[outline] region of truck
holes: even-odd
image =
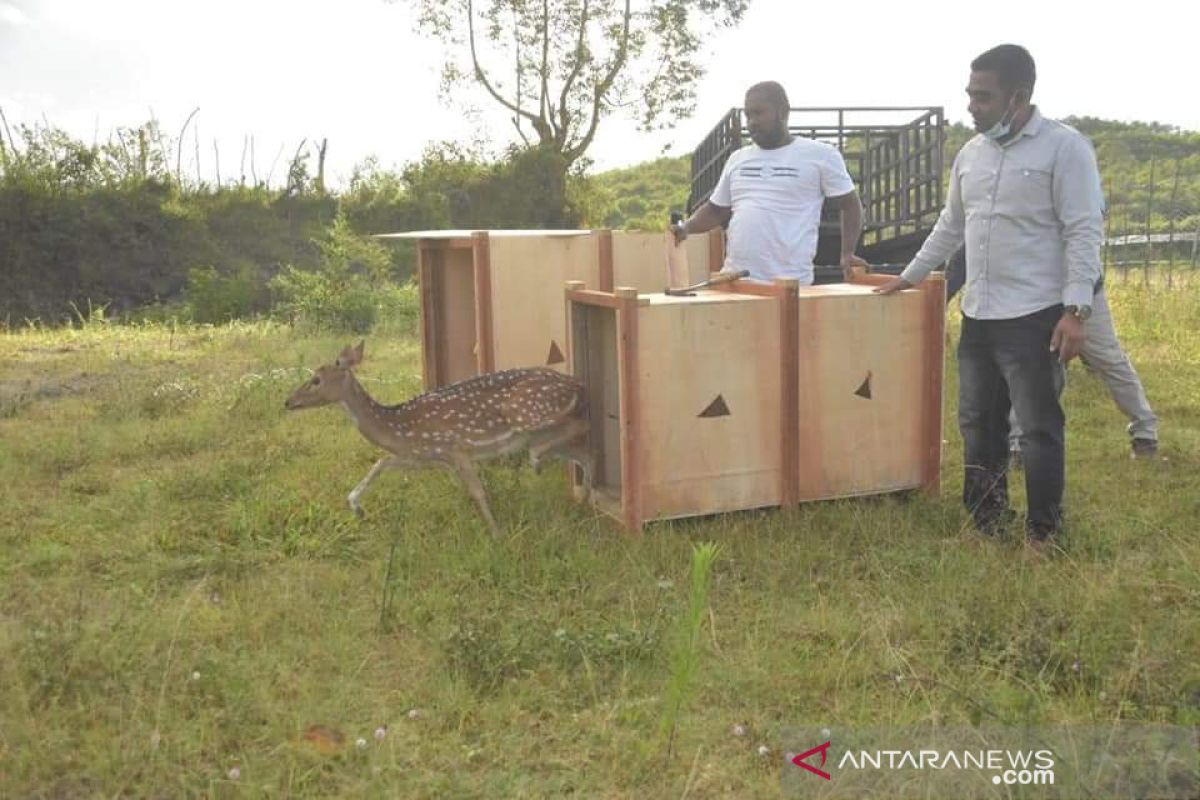
[[[874,271],[897,274],[921,247],[943,207],[945,118],[942,106],[904,106],[900,107],[806,107],[789,109],[789,133],[828,143],[840,150],[860,195],[864,209],[863,234],[857,252],[871,264]],[[717,124],[692,153],[690,190],[687,208],[689,215],[711,196],[728,158],[749,140],[742,109],[734,106]],[[822,213],[814,271],[815,283],[839,282],[840,225],[836,204],[827,202]]]

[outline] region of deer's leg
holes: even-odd
[[[563,456],[564,447],[587,434],[590,425],[584,420],[574,420],[570,423],[551,433],[546,434],[546,438],[540,439],[530,446],[529,452],[531,464],[536,472],[540,470],[540,461],[547,454]]]
[[[374,480],[385,470],[391,468],[400,468],[405,465],[400,459],[394,456],[388,456],[379,459],[364,478],[349,494],[348,501],[351,508],[359,518],[364,517],[364,512],[359,500],[362,495]]]
[[[499,528],[490,510],[485,490],[481,481],[477,465],[473,462],[466,458],[455,458],[451,464],[451,466],[476,504],[494,536],[500,536]]]

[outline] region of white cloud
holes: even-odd
[[[7,25],[15,27],[25,25],[28,21],[26,15],[16,6],[10,3],[4,2],[0,2],[0,25]]]

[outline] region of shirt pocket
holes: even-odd
[[[1013,165],[1002,170],[997,202],[997,212],[1014,216],[1041,216],[1053,214],[1053,187],[1051,171],[1034,167]]]

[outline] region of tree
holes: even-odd
[[[519,139],[528,148],[538,150],[561,179],[582,158],[593,141],[600,121],[615,111],[636,107],[639,123],[647,130],[668,127],[694,109],[695,85],[706,71],[700,59],[701,44],[712,32],[738,24],[750,0],[434,0],[408,0],[416,8],[418,32],[438,37],[447,47],[442,82],[444,95],[472,83],[509,113]],[[561,195],[566,181],[554,180],[549,190]]]

